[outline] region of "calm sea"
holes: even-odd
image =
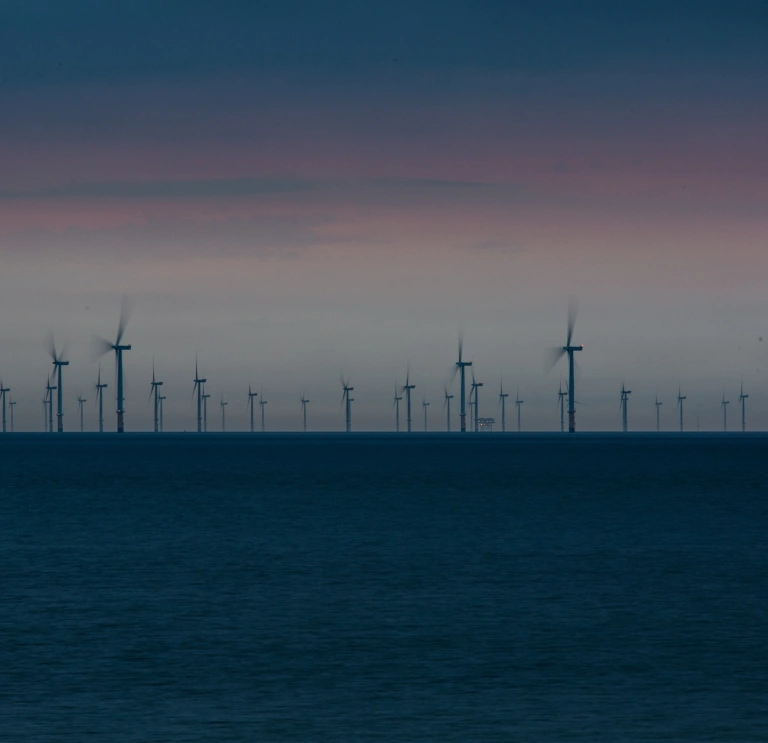
[[[768,741],[768,437],[757,435],[614,436],[426,435],[16,435],[0,438],[0,738],[4,741],[569,741]]]

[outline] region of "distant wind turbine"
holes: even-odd
[[[0,377],[0,398],[2,406],[2,432],[6,433],[7,424],[6,423],[6,401],[7,393],[11,391],[10,388],[6,388],[3,383]]]
[[[258,393],[253,392],[251,385],[249,382],[248,395],[248,404],[250,415],[250,432],[253,433],[254,431],[254,400],[258,395]]]
[[[262,433],[265,432],[265,407],[268,402],[264,399],[263,390],[262,386],[260,393],[261,398],[259,401],[261,416],[261,429]]]
[[[578,311],[578,305],[572,297],[569,301],[567,339],[565,346],[553,350],[553,354],[552,367],[565,354],[567,354],[569,367],[568,392],[568,404],[569,432],[576,432],[575,419],[575,394],[574,353],[579,352],[583,350],[583,345],[576,346],[571,343],[576,318]]]
[[[307,428],[307,405],[310,401],[305,395],[305,389],[302,393],[300,400],[301,401],[302,409],[303,430],[306,434]]]
[[[342,398],[340,405],[345,405],[345,426],[346,432],[351,432],[351,403],[353,400],[349,393],[354,390],[354,387],[350,386],[349,379],[344,379],[343,374],[340,374],[340,379],[343,390]]]
[[[743,389],[743,378],[742,378],[740,390],[740,394],[739,399],[741,406],[741,429],[744,433],[746,429],[745,406],[745,401],[749,396],[747,393],[745,396]]]
[[[84,432],[84,403],[88,401],[84,398],[79,393],[77,398],[80,420],[80,433]]]
[[[203,431],[203,418],[202,414],[203,406],[203,399],[204,385],[208,379],[199,377],[197,356],[196,355],[195,368],[195,374],[193,390],[193,396],[197,391],[197,432],[199,433]]]
[[[96,403],[98,404],[99,416],[99,432],[103,434],[103,390],[109,386],[105,383],[101,383],[100,370],[100,364],[99,366],[97,380],[95,387],[96,395]]]
[[[503,384],[501,380],[500,382],[499,405],[501,409],[501,414],[502,432],[506,432],[506,423],[505,414],[506,400],[509,396],[509,394],[503,392]]]
[[[516,393],[516,398],[515,402],[517,410],[517,428],[519,434],[521,431],[521,407],[524,401],[519,398],[519,388],[517,388]]]
[[[727,430],[727,406],[730,402],[725,399],[724,389],[721,403],[723,410],[723,429],[725,433]]]
[[[677,406],[679,410],[679,420],[680,432],[682,433],[684,429],[683,404],[683,401],[687,399],[687,397],[681,395],[681,390],[679,386],[679,389],[677,399]]]
[[[477,383],[473,371],[471,387],[472,391],[470,397],[474,396],[474,419],[473,428],[475,432],[479,432],[479,396],[478,392],[480,387],[484,386],[484,383]]]
[[[203,432],[208,432],[207,425],[207,401],[211,396],[210,394],[206,394],[203,387],[202,401],[203,405]]]
[[[116,399],[117,405],[117,433],[124,433],[124,405],[123,382],[123,352],[131,349],[130,345],[120,344],[133,308],[133,304],[127,297],[123,296],[116,340],[113,344],[102,338],[95,338],[96,346],[96,357],[113,350],[115,354],[117,381]]]
[[[154,396],[154,415],[153,420],[155,433],[159,433],[159,387],[163,385],[163,381],[156,381],[154,359],[153,357],[152,372],[152,376],[150,398]]]
[[[222,432],[226,432],[226,426],[225,411],[228,404],[224,399],[223,393],[222,395],[220,403],[222,419]]]
[[[411,391],[415,389],[415,385],[411,385],[409,377],[410,373],[409,366],[407,368],[407,373],[406,382],[401,391],[405,393],[406,401],[407,425],[407,432],[411,432],[412,428],[411,403]]]
[[[560,411],[560,428],[561,432],[565,432],[565,421],[564,412],[565,408],[564,404],[564,400],[568,395],[568,388],[566,383],[566,389],[564,392],[562,389],[562,378],[561,378],[559,387],[558,396],[558,403]]]
[[[14,433],[14,409],[17,403],[16,401],[13,400],[9,401],[10,417],[10,424],[11,432]]]
[[[465,381],[465,368],[472,366],[472,362],[467,362],[463,361],[463,335],[460,333],[458,343],[458,360],[455,364],[453,371],[454,379],[457,372],[460,374],[460,432],[466,432],[466,413],[465,392],[466,388]]]
[[[43,402],[47,405],[47,431],[53,432],[53,398],[52,391],[57,389],[57,385],[50,385],[51,378],[47,378],[46,387],[46,394]],[[54,375],[56,371],[56,367],[54,367]]]
[[[444,387],[444,403],[443,407],[446,411],[447,415],[446,421],[447,427],[446,431],[451,432],[451,422],[450,409],[451,401],[454,397],[454,395],[449,394],[447,387]]]
[[[62,347],[61,353],[57,353],[52,333],[48,340],[48,349],[54,365],[54,371],[57,377],[57,385],[51,389],[57,389],[57,432],[63,432],[63,400],[62,367],[69,365],[69,361],[65,359],[67,346]]]
[[[659,401],[657,394],[655,399],[656,419],[656,429],[657,433],[660,432],[660,408],[664,402]]]
[[[628,428],[628,422],[627,409],[628,397],[631,393],[631,390],[626,389],[623,382],[621,390],[620,403],[620,410],[622,417],[622,428],[623,432],[627,432]]]
[[[397,383],[395,383],[394,399],[393,404],[394,409],[395,407],[396,421],[396,432],[400,432],[400,416],[399,405],[402,400],[402,396],[398,396],[398,392]]]
[[[424,429],[425,433],[428,429],[427,420],[427,410],[430,403],[423,399],[422,404],[424,416]]]
[[[158,396],[159,408],[159,414],[160,432],[163,432],[164,430],[163,411],[164,403],[166,396],[160,395]]]

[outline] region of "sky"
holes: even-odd
[[[92,335],[115,336],[123,294],[136,306],[126,333],[126,430],[149,429],[152,361],[166,393],[166,430],[195,428],[192,382],[196,354],[214,403],[226,397],[229,430],[245,428],[248,384],[265,396],[269,430],[298,429],[304,390],[313,430],[343,430],[340,374],[354,384],[353,428],[386,431],[394,426],[392,399],[409,366],[414,389],[414,429],[422,428],[421,402],[428,401],[431,430],[445,426],[441,407],[460,332],[481,382],[480,413],[498,418],[499,385],[522,398],[525,430],[557,430],[557,391],[566,363],[547,370],[547,349],[565,342],[568,298],[580,301],[574,341],[584,344],[577,384],[579,430],[618,430],[621,383],[630,388],[629,427],[638,430],[655,426],[654,396],[663,400],[662,428],[675,429],[678,384],[687,396],[686,427],[722,428],[721,396],[731,399],[729,425],[736,428],[739,385],[744,379],[750,429],[768,429],[768,149],[768,43],[768,15],[762,2],[399,2],[126,2],[5,0],[0,7],[0,374],[16,404],[16,430],[41,430],[43,386],[51,365],[44,346],[48,332],[69,345],[64,397],[66,429],[77,428],[77,393],[86,397],[86,429],[96,428],[94,385],[100,362],[114,395],[113,358],[92,359]],[[221,427],[217,404],[209,414],[211,430]],[[114,428],[113,397],[105,425]]]

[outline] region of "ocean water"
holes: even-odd
[[[0,731],[2,741],[679,741],[768,741],[768,437],[759,435],[465,435],[70,435],[5,435],[0,442]]]

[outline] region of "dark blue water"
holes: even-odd
[[[0,740],[19,741],[765,741],[768,737],[768,503],[765,474],[768,438],[759,436],[451,436],[256,436],[9,436],[0,440]]]

